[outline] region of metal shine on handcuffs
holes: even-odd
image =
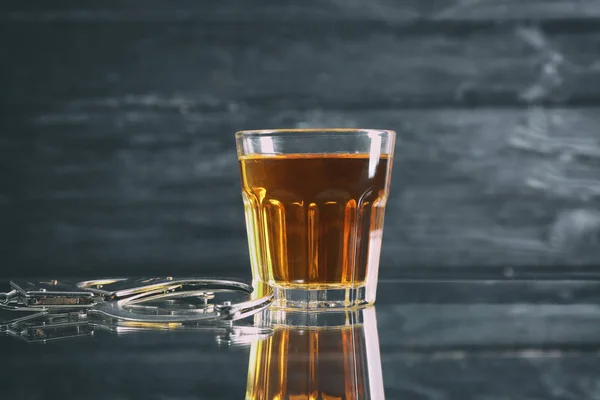
[[[267,308],[272,303],[272,292],[260,297],[252,296],[254,291],[251,285],[238,281],[223,279],[156,277],[152,278],[127,278],[101,279],[77,282],[53,280],[39,281],[10,281],[10,291],[0,294],[0,310],[30,312],[30,314],[0,324],[0,332],[29,341],[43,341],[92,334],[96,328],[119,332],[148,329],[215,329],[221,333],[217,338],[219,342],[242,345],[251,336],[269,334],[269,328],[248,326],[234,326],[232,322],[244,319]],[[230,300],[216,301],[219,295],[237,293],[250,298],[235,303]]]

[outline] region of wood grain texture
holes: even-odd
[[[408,107],[507,107],[534,104],[578,106],[600,103],[600,29],[596,23],[591,30],[567,29],[546,31],[539,27],[522,24],[503,26],[485,24],[479,28],[461,24],[445,29],[434,24],[430,31],[408,28],[375,23],[354,24],[302,21],[274,24],[222,22],[190,23],[150,22],[98,22],[75,21],[68,23],[5,22],[0,42],[3,58],[10,61],[2,66],[3,103],[27,105],[40,103],[47,106],[58,100],[108,103],[117,107],[139,103],[153,103],[157,106],[220,108],[248,104],[265,107],[370,109]]]
[[[365,127],[397,129],[399,136],[392,194],[385,231],[382,277],[404,268],[597,266],[600,252],[600,138],[600,37],[598,1],[547,1],[519,2],[508,0],[451,2],[323,1],[317,9],[306,3],[270,1],[249,8],[239,1],[151,3],[119,1],[83,5],[79,2],[3,2],[0,23],[0,110],[0,179],[0,249],[7,265],[0,274],[8,277],[27,265],[29,276],[51,269],[77,274],[101,270],[109,273],[136,274],[142,271],[215,271],[247,272],[247,253],[232,132],[239,129],[283,127]]]
[[[124,269],[133,273],[170,264],[188,274],[198,268],[245,272],[247,253],[237,165],[232,133],[239,128],[271,127],[360,126],[397,129],[399,135],[384,237],[382,276],[401,266],[512,266],[589,265],[597,261],[600,218],[597,203],[600,192],[599,160],[600,146],[596,134],[600,128],[600,111],[595,108],[580,110],[566,109],[496,110],[314,111],[237,109],[226,112],[193,112],[157,111],[154,105],[118,108],[98,105],[73,107],[67,102],[54,113],[29,114],[22,124],[24,135],[3,141],[4,160],[20,177],[13,191],[4,193],[4,209],[13,225],[3,225],[3,235],[17,247],[4,247],[5,254],[18,253],[19,263],[69,268],[77,273],[100,268],[115,274]]]
[[[525,2],[517,0],[430,0],[426,1],[412,0],[374,0],[366,2],[359,0],[310,0],[299,3],[292,0],[267,0],[253,1],[251,6],[244,0],[201,1],[185,0],[173,0],[166,3],[159,0],[136,1],[118,0],[98,2],[85,2],[70,0],[54,1],[50,3],[42,1],[33,1],[5,0],[0,9],[6,12],[5,18],[13,20],[44,20],[48,21],[67,20],[172,20],[176,21],[195,20],[221,20],[286,21],[308,18],[312,20],[348,20],[352,21],[371,20],[387,22],[407,22],[427,20],[442,21],[455,20],[464,21],[491,20],[495,21],[516,20],[541,20],[579,18],[600,18],[600,6],[596,0],[532,0]]]

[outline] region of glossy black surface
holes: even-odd
[[[595,399],[600,396],[599,363],[600,342],[597,334],[600,329],[599,283],[594,281],[542,282],[509,280],[478,282],[385,281],[380,284],[376,313],[386,399],[546,399]],[[144,332],[124,335],[102,332],[94,336],[42,344],[30,344],[8,337],[0,337],[0,382],[3,398],[28,399],[244,399],[248,374],[249,347],[230,347],[217,345],[214,332],[175,332]]]

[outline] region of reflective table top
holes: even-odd
[[[325,326],[312,317],[293,324],[290,318],[271,318],[272,334],[238,345],[228,345],[226,341],[219,342],[216,330],[152,330],[132,333],[97,330],[93,335],[43,343],[31,343],[0,335],[0,388],[4,399],[245,399],[298,399],[302,398],[357,399],[600,399],[600,300],[600,281],[539,281],[529,280],[481,281],[384,280],[379,284],[377,306],[350,315],[341,322]]]

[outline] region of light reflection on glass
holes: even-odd
[[[383,384],[375,308],[369,307],[361,310],[336,313],[309,313],[274,311],[266,316],[274,326],[273,336],[252,345],[249,366],[246,396],[246,400],[366,400],[370,399],[381,400],[385,398]]]

